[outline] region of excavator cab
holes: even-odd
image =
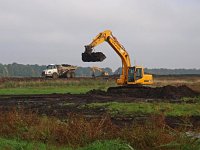
[[[153,79],[152,75],[146,74],[144,72],[144,68],[139,66],[135,66],[133,67],[129,67],[128,70],[128,74],[127,83],[128,85],[137,84],[151,84],[153,83]]]
[[[129,83],[133,82],[133,83],[142,78],[143,76],[143,68],[139,67],[134,67],[136,66],[132,67],[129,67],[128,70],[128,81]]]

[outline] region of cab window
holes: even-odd
[[[134,82],[134,72],[135,68],[129,68],[128,73],[128,82]]]
[[[47,69],[55,69],[55,66],[54,65],[51,65],[47,66]]]
[[[136,78],[137,80],[141,78],[142,78],[142,68],[136,68]]]

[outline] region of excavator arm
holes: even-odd
[[[99,33],[93,40],[90,44],[85,46],[85,51],[86,52],[82,53],[82,60],[85,62],[89,62],[94,61],[92,62],[102,61],[106,58],[104,54],[100,52],[95,53],[93,52],[93,48],[97,46],[106,41],[115,51],[120,57],[122,61],[122,73],[120,77],[121,78],[117,80],[118,85],[119,84],[125,84],[127,83],[123,83],[127,81],[128,67],[132,66],[131,65],[130,59],[128,54],[124,47],[120,44],[116,38],[116,37],[113,36],[111,31],[110,30],[106,30],[106,31]]]

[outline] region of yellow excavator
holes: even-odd
[[[140,66],[131,66],[131,63],[129,55],[123,46],[123,45],[118,42],[117,38],[113,36],[112,32],[110,30],[106,30],[106,31],[99,33],[93,40],[90,44],[85,46],[85,51],[86,52],[82,53],[82,60],[85,62],[95,62],[102,61],[107,57],[101,52],[93,52],[94,47],[95,47],[102,43],[106,41],[114,50],[120,57],[122,61],[122,72],[119,79],[117,79],[117,84],[120,85],[149,85],[153,84],[153,79],[152,75],[144,73],[144,68]]]

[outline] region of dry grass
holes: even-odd
[[[38,141],[49,144],[66,145],[72,147],[77,147],[86,145],[94,141],[98,140],[102,140],[119,139],[124,141],[128,143],[133,147],[137,149],[146,150],[154,149],[158,150],[162,149],[168,149],[168,146],[164,145],[175,142],[179,145],[169,148],[172,149],[176,149],[185,144],[191,146],[195,143],[191,143],[191,138],[189,139],[185,138],[185,128],[179,129],[173,129],[166,125],[165,121],[165,117],[163,115],[153,116],[148,120],[144,123],[130,126],[125,126],[121,127],[117,126],[112,123],[110,118],[106,115],[101,118],[97,119],[87,119],[83,116],[71,114],[65,121],[61,121],[55,118],[42,117],[32,113],[24,113],[23,111],[19,112],[14,110],[15,111],[7,112],[8,113],[1,112],[0,117],[0,137],[15,138],[31,141]],[[189,130],[187,127],[187,131]]]
[[[165,76],[161,77],[155,77],[154,80],[154,85],[152,85],[157,87],[160,86],[172,85],[176,86],[185,85],[189,86],[190,88],[196,91],[200,92],[200,77],[198,76]]]
[[[111,139],[117,136],[115,133],[118,131],[118,127],[113,125],[108,117],[102,117],[102,119],[96,119],[88,120],[82,116],[76,115],[72,115],[65,121],[61,121],[56,118],[52,117],[41,117],[35,114],[15,111],[4,113],[2,112],[0,116],[0,136],[11,138],[19,138],[25,140],[33,140],[40,141],[44,143],[48,143],[61,145],[76,146],[76,147],[85,145],[99,139]]]

